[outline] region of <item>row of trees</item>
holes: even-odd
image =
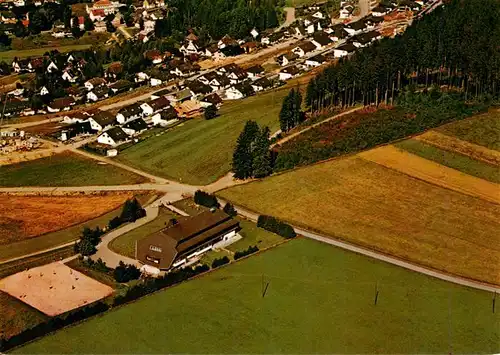
[[[293,128],[299,124],[304,120],[305,116],[301,109],[302,103],[302,96],[298,88],[296,89],[292,89],[286,97],[284,98],[279,116],[280,128],[282,132],[286,132]]]
[[[392,39],[385,39],[367,48],[358,51],[351,58],[340,61],[338,65],[334,65],[326,69],[310,82],[307,89],[306,104],[311,110],[319,110],[332,105],[348,106],[358,102],[366,104],[392,103],[399,92],[409,84],[428,86],[436,84],[460,89],[465,95],[464,100],[474,99],[484,94],[498,97],[500,81],[500,8],[500,2],[496,0],[451,0],[444,6],[416,21],[402,35]]]
[[[187,29],[195,29],[197,34],[207,42],[210,38],[219,39],[227,34],[235,38],[243,38],[249,35],[249,32],[254,28],[262,30],[279,26],[279,17],[278,8],[283,5],[284,1],[280,0],[242,0],[238,1],[230,0],[170,0],[168,8],[168,16],[163,20],[157,22],[156,36],[174,36],[183,35]]]
[[[234,173],[236,178],[241,179],[252,177],[260,178],[269,175],[272,171],[271,163],[270,144],[269,138],[270,132],[267,126],[262,128],[254,121],[247,121],[242,132],[238,138],[235,150],[233,154],[233,160],[232,164]]]

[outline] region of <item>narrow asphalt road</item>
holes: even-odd
[[[330,237],[316,233],[294,226],[292,226],[297,234],[353,252],[395,265],[409,270],[456,284],[473,288],[486,291],[500,293],[500,287],[482,283],[472,280],[452,275],[435,270],[427,268],[390,256],[371,250],[367,249]],[[257,221],[259,214],[239,206],[234,205],[235,209],[240,215],[253,221]],[[227,202],[219,198],[219,202],[223,205]]]

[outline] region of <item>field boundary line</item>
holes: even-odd
[[[403,268],[412,271],[452,283],[459,285],[481,290],[489,292],[500,293],[500,286],[489,284],[449,273],[439,270],[419,265],[394,256],[370,249],[342,240],[334,236],[329,236],[308,230],[302,227],[298,227],[291,224],[296,233],[304,237],[325,243],[359,254]],[[233,205],[238,214],[253,221],[257,220],[259,213],[245,207]],[[229,201],[219,197],[218,200],[223,204]]]
[[[500,185],[477,177],[472,176],[410,153],[391,145],[388,145],[360,153],[358,156],[365,160],[406,175],[424,182],[489,202],[496,204],[500,204]]]

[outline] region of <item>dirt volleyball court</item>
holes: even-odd
[[[388,145],[360,153],[358,156],[364,159],[397,171],[426,182],[442,187],[498,204],[500,204],[500,185],[475,177],[468,175],[426,159],[399,149],[391,145]]]
[[[76,271],[61,263],[53,263],[23,271],[0,280],[0,290],[37,309],[48,316],[55,316],[66,312],[76,308],[90,304],[109,295],[113,292],[112,288],[86,276],[80,272]]]

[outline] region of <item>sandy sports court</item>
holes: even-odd
[[[42,266],[23,271],[0,280],[0,290],[5,292],[46,314],[50,316],[55,316],[73,309],[90,304],[109,295],[113,292],[112,288],[86,276],[81,273],[76,271],[61,263],[56,262]]]

